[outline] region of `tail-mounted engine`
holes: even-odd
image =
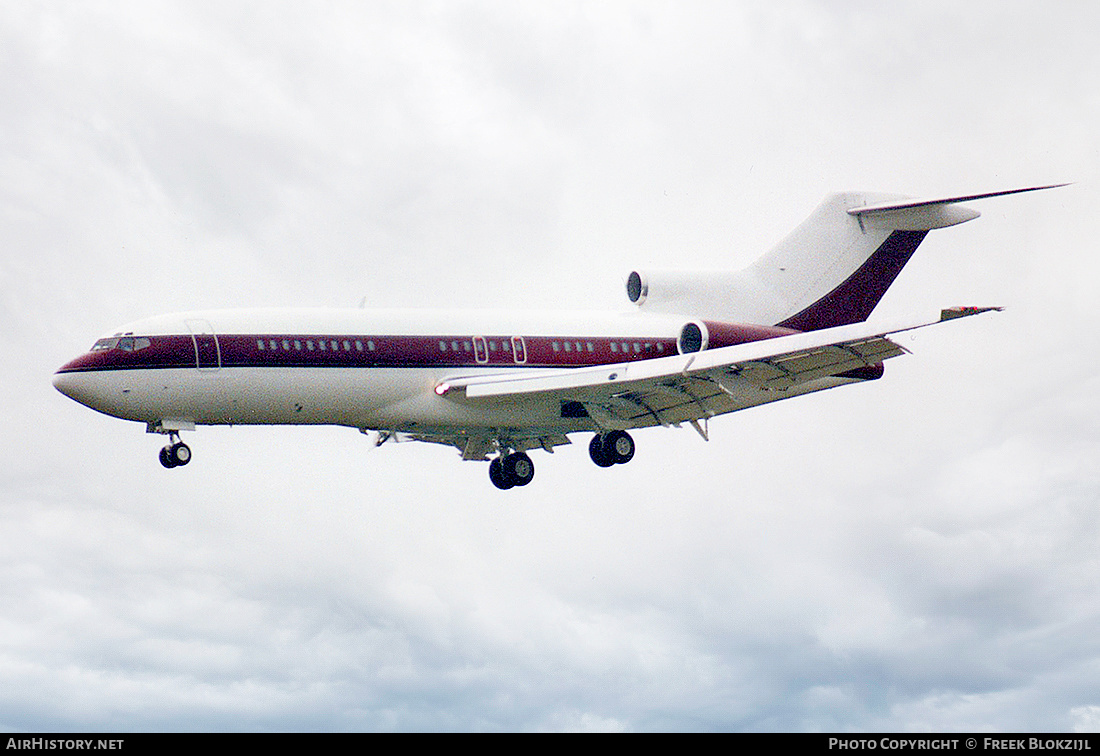
[[[683,325],[677,338],[677,348],[680,354],[684,354],[703,351],[709,348],[718,348],[798,333],[798,331],[781,327],[717,322],[693,319]]]
[[[723,309],[722,304],[729,299],[736,274],[728,271],[632,271],[626,279],[626,292],[629,300],[636,305],[650,311],[670,313],[703,313],[710,318]]]
[[[690,321],[683,326],[677,339],[677,349],[680,354],[692,353],[706,350],[710,342],[710,330],[706,322],[700,321]]]
[[[764,318],[758,319],[753,308],[744,306],[758,299],[757,292],[751,290],[752,282],[739,272],[711,270],[664,270],[636,271],[630,273],[626,281],[626,293],[629,300],[644,311],[667,314],[678,314],[720,322],[769,322]]]
[[[730,273],[715,271],[664,271],[648,273],[633,270],[626,279],[626,292],[629,300],[640,307],[659,312],[677,312],[689,315],[707,311],[699,302],[720,300],[722,291],[729,283]],[[692,318],[683,324],[677,339],[677,350],[682,354],[729,346],[796,333],[796,330],[777,326],[725,322],[704,316]]]

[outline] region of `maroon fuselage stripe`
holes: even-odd
[[[649,359],[677,354],[676,339],[665,337],[603,337],[493,336],[477,337],[453,335],[426,336],[258,334],[148,336],[149,346],[134,352],[116,348],[89,352],[67,363],[57,372],[74,372],[135,369],[273,367],[333,368],[526,367],[579,367]],[[792,330],[753,325],[737,326],[730,325],[711,337],[709,349],[791,334]]]

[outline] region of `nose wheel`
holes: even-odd
[[[534,476],[534,466],[532,460],[523,452],[514,452],[495,458],[490,462],[489,475],[492,482],[498,489],[505,490],[518,486],[524,486],[531,482]]]
[[[191,459],[191,451],[189,447],[181,441],[174,434],[170,437],[172,442],[160,450],[159,457],[161,464],[166,468],[170,469],[176,467],[183,466],[189,463]]]

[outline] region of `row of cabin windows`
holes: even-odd
[[[458,351],[473,352],[471,342],[465,341],[460,342],[456,340],[449,342],[440,340],[439,343],[439,348],[441,352],[452,351]],[[490,342],[490,351],[496,351],[497,347],[497,341]]]
[[[459,351],[472,352],[473,348],[471,342],[454,340],[449,342],[441,340],[439,342],[439,348],[441,352],[452,351]],[[504,339],[500,342],[493,340],[486,341],[489,352],[496,352],[499,348],[504,351],[512,351],[512,343]]]
[[[372,339],[365,343],[360,340],[317,340],[315,345],[314,340],[293,340],[257,339],[257,348],[262,351],[268,350],[273,351],[278,351],[281,343],[282,351],[316,351],[340,351],[342,346],[342,351],[349,352],[353,350],[360,352],[376,350],[376,346]]]
[[[582,352],[582,343],[578,341],[574,342],[569,342],[567,341],[561,344],[555,340],[552,344],[552,350],[556,353],[564,349],[564,351],[568,353],[573,351]],[[585,342],[585,345],[590,353],[594,351],[594,347],[592,342]]]
[[[262,350],[279,351],[280,345],[283,351],[327,351],[341,351],[350,352],[353,348],[359,352],[376,350],[375,342],[369,339],[365,344],[360,340],[317,340],[315,345],[314,340],[257,339],[257,349]],[[609,348],[612,353],[630,354],[632,346],[634,353],[651,352],[654,348],[654,343],[628,342],[616,342],[612,341]],[[554,352],[594,352],[593,342],[568,341],[562,342],[554,341],[551,345]],[[440,340],[439,345],[440,352],[453,351],[473,352],[471,342],[455,340],[448,342]],[[490,352],[497,352],[498,342],[491,340],[487,344]],[[511,352],[511,344],[507,341],[501,341],[499,345],[502,350]],[[664,352],[664,344],[658,341],[655,346],[657,352]],[[110,348],[97,343],[96,348]]]
[[[610,342],[610,352],[617,353],[630,354],[632,345],[634,353],[651,352],[655,347],[658,352],[664,352],[664,343],[657,342],[654,348],[654,343],[628,342]],[[553,341],[551,345],[554,352],[558,353],[563,351],[567,353],[575,352],[580,353],[584,352],[593,353],[595,349],[593,342],[567,341],[563,342]],[[453,351],[459,351],[472,352],[470,341],[454,341],[448,342],[440,340],[439,345],[440,352]],[[494,353],[497,349],[497,341],[488,341],[488,350]],[[502,341],[500,345],[504,351],[511,351],[511,344],[507,341]]]
[[[636,342],[631,343],[625,342],[620,343],[616,342],[611,342],[610,349],[612,353],[617,353],[620,351],[624,354],[630,353],[632,345],[634,353],[650,352],[654,350],[654,344],[648,342],[644,343]],[[656,342],[655,349],[659,352],[664,352],[664,344],[660,342]]]
[[[564,351],[565,353],[586,351],[590,353],[594,351],[593,342],[584,342],[583,347],[580,341],[568,342],[570,341],[560,342],[554,341],[551,346],[554,352]],[[610,352],[628,354],[631,350],[631,343],[625,342],[620,343],[612,341],[610,347]],[[637,353],[654,351],[654,343],[633,342],[633,351]],[[655,350],[663,352],[665,346],[657,341]]]

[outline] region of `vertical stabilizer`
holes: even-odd
[[[956,203],[1054,187],[1044,186],[990,193],[934,199],[915,199],[897,195],[850,192],[829,195],[806,220],[766,254],[742,271],[702,272],[633,273],[628,283],[628,297],[651,311],[672,312],[727,321],[775,325],[809,331],[866,321],[929,231],[979,218],[979,212]]]

